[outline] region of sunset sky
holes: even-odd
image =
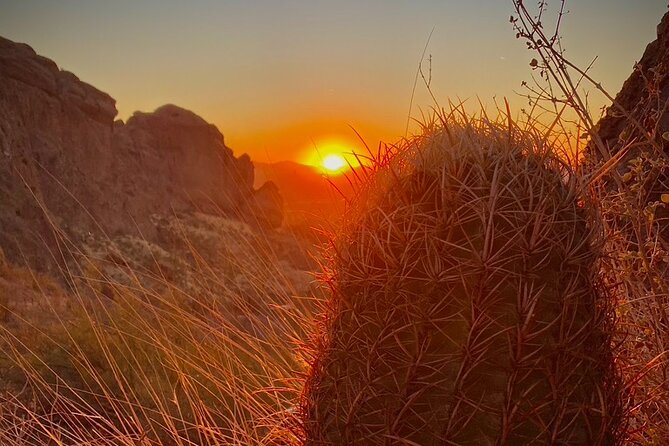
[[[391,142],[404,134],[415,75],[429,33],[434,30],[427,52],[432,58],[432,88],[439,99],[479,97],[485,102],[506,96],[518,107],[524,103],[513,91],[521,91],[520,82],[530,77],[529,60],[534,56],[515,37],[508,19],[512,12],[512,0],[431,0],[427,1],[213,0],[181,1],[171,0],[0,0],[0,35],[32,46],[35,50],[117,99],[120,118],[125,119],[136,110],[149,111],[170,102],[192,110],[218,126],[237,155],[247,151],[255,161],[277,161],[287,159],[309,162],[316,148],[325,153],[329,146],[357,146],[353,126],[372,147],[381,139]],[[593,73],[612,93],[617,91],[648,43],[654,39],[656,26],[667,7],[667,0],[570,0],[563,31],[569,58],[583,64],[598,56]],[[419,88],[412,116],[431,105],[424,88]]]

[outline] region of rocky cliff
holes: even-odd
[[[669,108],[667,104],[669,100],[669,13],[666,13],[657,28],[657,39],[648,44],[641,58],[635,66],[633,71],[615,98],[617,105],[629,112],[627,116],[614,106],[610,107],[606,116],[601,119],[598,124],[598,134],[602,141],[613,153],[617,153],[623,145],[635,138],[641,140],[645,139],[638,134],[640,130],[631,122],[628,116],[636,121],[645,132],[649,132],[659,144],[663,145],[666,153],[668,145],[666,140],[661,139],[662,134],[669,130]],[[638,146],[629,152],[627,159],[638,156],[640,149],[644,146]]]
[[[136,113],[124,123],[115,119],[117,112],[113,98],[78,79],[74,74],[59,69],[53,61],[38,55],[28,46],[0,38],[0,246],[11,261],[46,270],[65,264],[67,253],[76,249],[86,237],[133,235],[152,241],[157,237],[155,217],[194,212],[237,218],[259,226],[276,227],[282,223],[281,196],[272,184],[253,190],[254,167],[248,155],[235,157],[217,128],[192,112],[173,105],[166,105],[150,113]]]

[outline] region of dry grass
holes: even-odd
[[[262,236],[230,222],[223,225],[226,231],[232,227],[240,255],[226,258],[226,277],[216,265],[207,265],[203,257],[187,278],[200,284],[194,296],[164,277],[165,259],[150,263],[157,250],[137,242],[127,243],[133,253],[123,253],[127,265],[119,275],[122,252],[109,257],[87,258],[83,274],[70,278],[74,287],[68,294],[47,278],[5,265],[2,278],[14,288],[4,295],[0,361],[4,395],[0,407],[0,443],[4,445],[81,444],[137,445],[160,444],[173,445],[267,444],[292,434],[284,429],[300,389],[299,377],[305,368],[297,349],[313,319],[314,293],[308,283],[309,278],[289,270]],[[190,237],[181,241],[192,248],[198,246]],[[138,268],[143,255],[145,268]]]

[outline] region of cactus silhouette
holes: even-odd
[[[380,160],[350,207],[345,227],[334,241],[328,281],[332,292],[319,333],[312,347],[313,359],[301,398],[300,413],[305,445],[614,445],[620,442],[622,408],[621,387],[610,344],[611,305],[598,286],[595,273],[598,250],[597,228],[588,221],[579,179],[535,129],[522,129],[508,118],[498,122],[452,114]]]

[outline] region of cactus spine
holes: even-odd
[[[519,128],[510,121],[500,124],[481,119],[452,119],[412,140],[380,164],[351,208],[349,221],[334,244],[329,282],[332,292],[300,403],[305,445],[614,445],[620,441],[621,397],[610,342],[610,305],[600,292],[595,279],[596,237],[579,202],[577,177],[544,142],[540,135]]]

